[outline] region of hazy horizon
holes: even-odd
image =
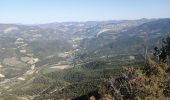
[[[101,20],[94,20],[80,21],[57,21],[49,22],[35,23],[16,23],[18,22],[14,23],[2,22],[0,22],[0,24],[16,24],[21,25],[19,24],[24,25],[39,25],[43,24],[41,25],[45,24],[58,23],[78,23],[91,22],[99,22],[112,21],[121,21],[132,20],[136,20],[149,19],[147,20],[156,19],[168,19],[166,18],[138,18],[136,19],[121,19],[113,20],[115,19]],[[170,17],[169,16],[169,18],[170,18]]]
[[[56,22],[76,22],[97,21],[118,20],[134,20],[144,18],[150,19],[155,18],[170,18],[170,5],[169,7],[170,1],[168,0],[144,0],[140,1],[128,0],[124,1],[124,0],[115,1],[111,0],[80,0],[82,1],[74,0],[58,0],[54,1],[44,0],[13,0],[3,0],[5,1],[0,1],[0,23],[8,23],[29,24],[42,24]]]

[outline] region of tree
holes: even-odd
[[[164,46],[166,50],[168,56],[170,57],[170,36],[166,37],[168,38],[163,39],[163,42],[165,46]]]

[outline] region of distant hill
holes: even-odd
[[[120,54],[124,53],[129,54],[143,53],[143,48],[144,50],[145,46],[148,46],[148,48],[152,49],[154,44],[155,45],[160,46],[162,38],[163,38],[170,34],[170,19],[166,18],[168,19],[162,19],[154,20],[128,28],[126,30],[122,31],[122,30],[117,32],[111,31],[106,31],[99,35],[95,37],[90,38],[86,38],[80,42],[82,43],[80,44],[81,48],[85,48],[84,51],[90,53],[91,56],[98,55],[102,54],[109,55],[109,52],[113,54]]]

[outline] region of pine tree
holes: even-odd
[[[165,46],[166,52],[167,50],[167,54],[170,58],[170,36],[169,36],[163,40],[163,42]]]

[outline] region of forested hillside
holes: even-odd
[[[163,63],[156,63],[153,55],[154,47],[162,48],[162,46],[166,48],[167,55],[169,55],[169,38],[165,39],[170,33],[170,18],[164,19],[142,19],[136,20],[104,21],[80,22],[72,22],[54,23],[34,25],[6,24],[0,24],[0,100],[57,100],[64,99],[83,100],[82,98],[88,99],[109,98],[132,98],[137,99],[156,98],[157,95],[160,99],[169,99],[169,60]],[[125,77],[128,76],[128,80],[121,77]]]

